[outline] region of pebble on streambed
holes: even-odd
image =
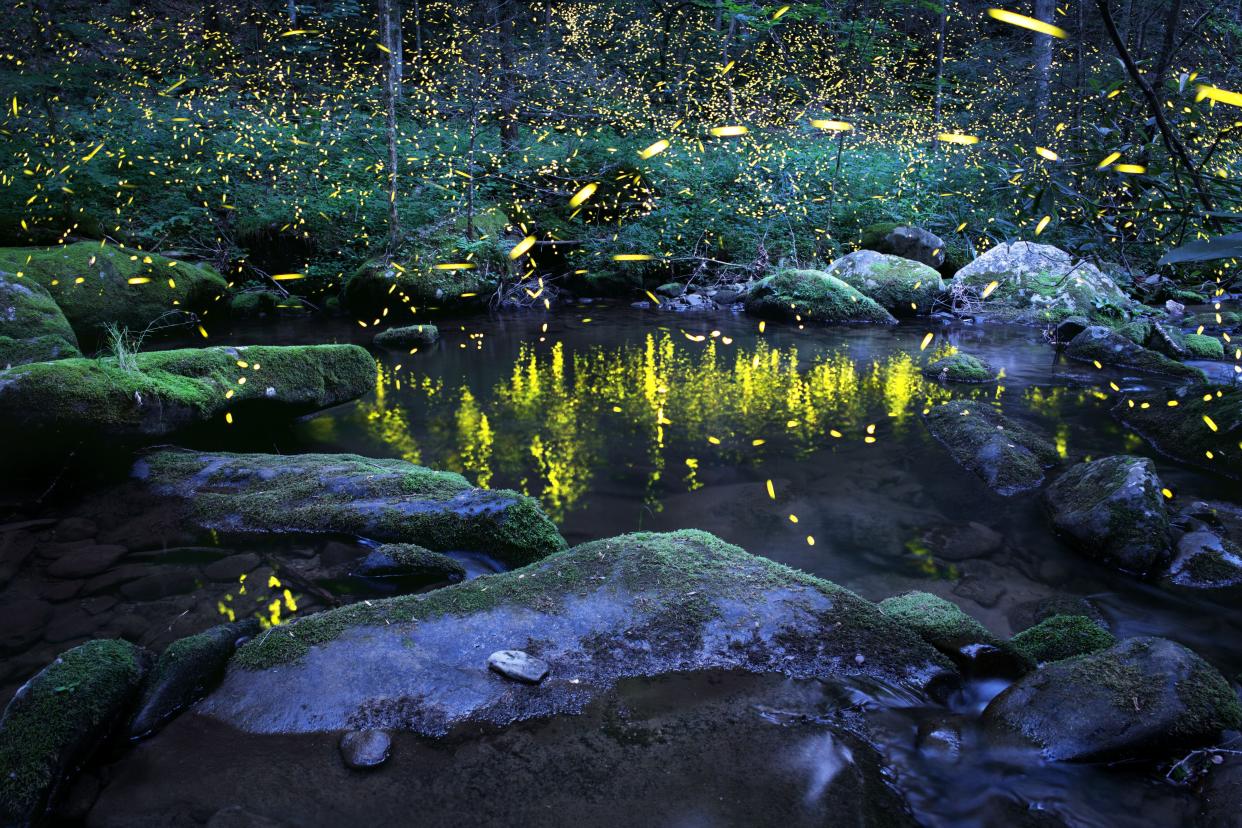
[[[519,650],[500,650],[491,654],[488,659],[488,667],[492,670],[509,679],[530,684],[539,684],[548,675],[549,665],[544,661]]]
[[[361,770],[375,768],[386,762],[390,754],[392,738],[385,730],[360,730],[345,732],[340,739],[339,747],[343,760],[348,768]]]

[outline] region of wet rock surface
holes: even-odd
[[[1162,567],[1170,554],[1171,534],[1161,483],[1149,458],[1119,455],[1076,465],[1045,489],[1044,498],[1054,529],[1079,551],[1100,561],[1139,574],[1150,573]]]
[[[1162,393],[1140,394],[1121,401],[1113,409],[1113,414],[1148,440],[1160,452],[1188,463],[1203,467],[1217,474],[1237,479],[1242,478],[1242,406],[1242,388],[1221,386],[1196,386]]]
[[[347,767],[357,770],[364,770],[378,767],[388,760],[392,742],[391,736],[383,730],[362,730],[360,731],[349,731],[342,735],[339,745],[341,756]]]
[[[913,633],[852,593],[744,552],[705,533],[690,530],[667,534],[637,534],[584,544],[521,570],[472,580],[422,595],[368,602],[306,618],[256,637],[238,651],[223,683],[197,707],[200,712],[255,733],[304,732],[363,727],[441,734],[462,722],[503,723],[579,709],[620,679],[676,671],[725,668],[802,677],[871,676],[923,691],[956,680],[951,664]],[[535,689],[506,682],[483,668],[486,653],[519,648],[553,666],[551,674]]]
[[[1098,362],[1103,365],[1111,366],[1202,381],[1204,376],[1201,370],[1186,365],[1142,346],[1104,326],[1091,326],[1076,335],[1069,343],[1065,352],[1070,359],[1086,362]]]
[[[488,668],[508,679],[529,684],[537,684],[547,677],[549,670],[549,665],[544,661],[519,650],[502,650],[492,653],[488,658]]]
[[[363,773],[349,769],[339,757],[337,733],[255,736],[198,714],[182,717],[150,742],[141,745],[111,769],[115,778],[87,819],[90,826],[148,826],[174,824],[193,813],[211,813],[226,804],[288,825],[319,826],[358,822],[404,824],[414,812],[420,825],[505,824],[555,825],[768,824],[905,828],[917,824],[886,776],[881,755],[850,729],[850,719],[828,715],[837,703],[824,699],[820,685],[770,677],[696,673],[627,681],[585,707],[581,714],[515,724],[501,731],[466,732],[436,743],[395,732],[390,758],[382,766]],[[258,777],[247,771],[258,763],[267,769]]]
[[[1215,669],[1180,644],[1157,638],[1131,638],[1105,650],[1046,664],[994,698],[983,713],[986,722],[1018,732],[1042,746],[1047,757],[1059,760],[1094,760],[1173,755],[1179,748],[1210,743],[1224,729],[1242,726],[1242,712],[1233,689]]]
[[[905,317],[929,314],[934,308],[936,301],[943,296],[945,288],[939,273],[925,264],[897,255],[888,255],[868,250],[860,250],[836,260],[826,269],[826,273],[857,289],[897,317]]]
[[[746,299],[746,311],[754,315],[779,319],[820,323],[851,323],[896,324],[896,319],[878,303],[845,282],[822,271],[810,270],[783,270],[756,282]]]
[[[923,418],[935,438],[946,446],[956,461],[981,478],[999,494],[1009,495],[1038,486],[1044,480],[1044,470],[1057,462],[1058,455],[1051,441],[1005,416],[984,402],[974,403],[963,400],[956,400],[933,408]]]
[[[434,344],[439,338],[439,331],[435,325],[427,324],[417,324],[415,325],[390,328],[379,333],[373,338],[373,344],[378,347],[395,349],[412,348]]]

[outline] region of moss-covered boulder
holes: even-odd
[[[464,580],[467,573],[462,563],[442,553],[433,551],[412,543],[383,544],[372,550],[360,561],[351,566],[351,574],[357,577],[378,581],[394,588],[405,586],[415,587],[433,583],[454,582]]]
[[[1058,454],[1051,440],[1015,422],[987,404],[955,400],[931,409],[923,419],[934,437],[946,447],[957,462],[984,480],[990,488],[1003,495],[1010,495],[1036,487],[1044,479],[1044,470],[1057,462]]]
[[[148,736],[205,695],[221,678],[239,640],[252,636],[260,630],[257,620],[251,620],[217,626],[200,633],[172,642],[161,654],[144,680],[137,708],[129,723],[128,734],[133,739]]]
[[[984,711],[984,721],[995,727],[1016,731],[1041,746],[1049,759],[1081,761],[1175,756],[1179,750],[1211,743],[1222,730],[1242,726],[1242,709],[1232,688],[1219,672],[1187,648],[1162,638],[1132,638],[1103,650],[1046,664],[997,696]]]
[[[46,289],[33,280],[19,279],[12,274],[0,271],[0,369],[20,364],[80,356],[76,336],[62,312]]]
[[[171,310],[202,313],[222,303],[228,290],[226,281],[210,267],[170,259],[157,254],[88,242],[80,242],[52,248],[0,248],[0,270],[38,284],[46,289],[62,310],[80,341],[86,343],[101,342],[104,326],[110,323],[138,332]]]
[[[864,228],[860,244],[863,250],[899,257],[938,269],[945,265],[947,249],[944,240],[927,230],[915,226],[890,223],[879,223]]]
[[[1183,343],[1191,358],[1217,360],[1225,358],[1224,343],[1217,337],[1191,333],[1183,336]]]
[[[880,601],[879,608],[885,615],[917,633],[923,639],[959,664],[972,667],[981,672],[1005,675],[1019,675],[1033,665],[952,602],[926,592],[913,591]]]
[[[564,548],[565,542],[535,499],[511,491],[474,488],[459,474],[431,470],[397,459],[375,459],[347,454],[269,455],[160,450],[148,453],[135,464],[133,475],[154,495],[178,500],[187,521],[204,528],[244,533],[328,533],[354,535],[380,541],[418,544],[437,551],[462,550],[482,551],[513,565],[531,562]]]
[[[380,332],[373,338],[373,344],[378,347],[390,349],[407,349],[430,345],[436,342],[439,337],[439,331],[435,325],[427,324],[418,324],[409,326],[390,328]]]
[[[249,319],[268,317],[297,317],[304,316],[314,311],[313,307],[299,296],[283,294],[269,290],[250,290],[232,295],[229,307],[231,315],[238,318]]]
[[[837,278],[860,291],[897,317],[930,314],[936,300],[944,294],[944,283],[938,272],[925,264],[895,255],[887,255],[869,250],[860,250],[834,261],[826,271],[829,276]]]
[[[408,318],[411,313],[463,305],[478,305],[495,290],[495,282],[484,270],[476,266],[463,269],[439,269],[435,264],[474,264],[470,262],[448,262],[416,264],[401,268],[383,259],[367,262],[347,278],[343,286],[342,301],[347,311],[370,322],[387,311],[390,319]]]
[[[748,313],[767,318],[824,323],[853,323],[896,324],[894,317],[875,301],[841,280],[818,270],[782,270],[757,282],[746,298],[745,306]]]
[[[131,366],[123,366],[116,358],[70,359],[19,366],[0,372],[0,421],[31,433],[55,433],[75,437],[103,436],[129,438],[162,436],[209,422],[224,422],[227,414],[239,422],[248,416],[300,415],[357,398],[375,386],[375,360],[363,348],[352,345],[222,347],[137,353]]]
[[[1160,353],[1146,348],[1104,326],[1091,326],[1082,331],[1071,340],[1065,351],[1066,356],[1074,360],[1129,369],[1144,372],[1163,374],[1200,381],[1204,380],[1203,372],[1196,368],[1187,366]]]
[[[1171,531],[1161,484],[1151,460],[1142,457],[1118,455],[1077,464],[1052,483],[1044,492],[1044,501],[1056,532],[1079,552],[1114,567],[1144,575],[1158,571],[1169,559],[1171,544]]]
[[[1009,644],[1017,651],[1034,663],[1057,661],[1111,647],[1116,643],[1115,637],[1089,617],[1078,615],[1054,615],[1011,637]]]
[[[1235,479],[1242,478],[1242,387],[1197,386],[1123,399],[1113,409],[1114,415],[1147,439],[1161,452],[1182,461],[1194,464]]]
[[[110,733],[135,696],[145,670],[145,655],[137,646],[121,640],[98,640],[85,643],[64,653],[19,689],[0,717],[0,825],[27,825],[39,821],[69,773]]]
[[[1212,589],[1233,587],[1242,584],[1242,548],[1218,529],[1204,527],[1184,533],[1178,540],[1175,548],[1174,557],[1167,574],[1169,581],[1180,586],[1201,589]]]
[[[995,381],[998,377],[998,371],[988,364],[971,355],[959,352],[936,360],[924,367],[923,372],[925,376],[945,382],[976,383],[986,383]]]
[[[1083,261],[1075,262],[1071,255],[1055,247],[1027,242],[1016,242],[994,246],[957,272],[954,281],[981,296],[993,281],[998,285],[983,301],[985,312],[1003,319],[1032,323],[1056,322],[1069,316],[1082,315],[1095,323],[1117,325],[1135,316],[1149,313],[1149,309],[1134,300],[1094,264]]]
[[[713,669],[822,679],[867,676],[917,691],[957,681],[952,665],[913,633],[846,589],[747,553],[704,532],[689,530],[665,534],[639,533],[586,543],[515,571],[485,576],[428,593],[362,603],[304,618],[261,635],[238,650],[224,682],[197,710],[252,732],[305,732],[364,726],[439,735],[462,723],[504,724],[576,710],[623,679]],[[515,691],[512,684],[488,669],[487,655],[499,649],[520,649],[550,664],[550,674],[540,684]]]

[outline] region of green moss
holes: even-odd
[[[1010,643],[1013,648],[1034,662],[1039,663],[1055,661],[1107,648],[1117,643],[1113,635],[1085,616],[1054,615],[1034,626],[1012,637]]]
[[[874,300],[881,306],[896,316],[908,316],[929,313],[938,297],[944,293],[944,284],[938,272],[925,264],[896,256],[867,251],[856,252],[834,262],[828,271],[828,275],[840,279]]]
[[[143,676],[141,652],[135,645],[119,640],[98,640],[85,643],[64,653],[27,683],[11,701],[0,720],[0,807],[0,823],[25,824],[37,820],[67,770],[102,738],[133,696]]]
[[[1148,349],[1102,326],[1092,326],[1079,333],[1069,344],[1065,352],[1068,357],[1078,361],[1093,362],[1141,371],[1187,378],[1202,381],[1205,375],[1199,369],[1184,365],[1160,353]]]
[[[758,282],[747,297],[746,308],[748,312],[765,317],[826,323],[841,323],[856,322],[886,324],[894,324],[896,320],[880,305],[854,288],[837,278],[817,270],[783,270]]]
[[[637,533],[592,542],[558,552],[524,568],[481,577],[431,592],[357,604],[307,617],[265,633],[240,649],[234,661],[246,669],[263,669],[300,658],[310,647],[336,639],[347,629],[478,613],[504,605],[525,607],[544,613],[554,613],[567,599],[604,590],[622,597],[627,602],[639,602],[663,619],[660,623],[696,636],[697,628],[716,614],[719,600],[745,601],[766,590],[806,587],[832,600],[832,613],[837,622],[831,645],[835,651],[855,653],[864,651],[878,664],[908,656],[918,638],[880,613],[875,606],[837,585],[751,554],[697,529],[669,533]]]
[[[47,360],[80,356],[76,336],[62,312],[46,289],[31,279],[17,277],[13,274],[0,271],[0,367]]]
[[[879,604],[880,610],[887,616],[910,628],[926,641],[947,654],[958,655],[966,644],[981,643],[999,647],[1002,643],[980,623],[960,609],[956,604],[926,592],[913,591],[883,600]]]
[[[1230,561],[1218,550],[1210,549],[1193,555],[1185,563],[1184,572],[1196,582],[1202,584],[1211,584],[1221,582],[1233,582],[1239,575],[1239,567]]]
[[[300,316],[314,310],[299,297],[291,295],[285,295],[271,291],[258,291],[252,290],[233,295],[229,308],[231,315],[242,318],[251,318],[267,316]]]
[[[536,500],[512,491],[475,489],[459,474],[431,470],[400,460],[367,458],[349,454],[257,455],[160,451],[146,454],[147,478],[155,488],[184,498],[204,526],[250,532],[295,532],[351,534],[386,541],[417,543],[435,550],[483,550],[511,564],[524,564],[564,548],[565,543]]]
[[[1239,703],[1237,694],[1221,673],[1200,659],[1195,665],[1189,678],[1178,683],[1177,688],[1178,695],[1186,709],[1175,724],[1174,732],[1178,734],[1194,734],[1206,731],[1230,730],[1242,727],[1242,707]]]
[[[923,417],[934,437],[946,446],[956,461],[979,476],[1000,494],[1010,494],[1033,487],[1043,480],[1044,469],[1058,462],[1056,447],[1051,441],[1008,418],[987,403],[954,400],[932,409]]]
[[[251,406],[305,412],[357,398],[375,385],[375,362],[365,350],[355,345],[323,345],[319,346],[254,346],[243,348],[221,347],[148,352],[137,354],[137,370],[123,370],[113,358],[89,359],[80,358],[18,366],[0,374],[0,415],[31,429],[80,430],[84,433],[127,434],[162,434]]]
[[[1242,388],[1223,386],[1199,386],[1193,388],[1122,399],[1113,410],[1114,414],[1153,443],[1157,449],[1173,457],[1234,478],[1242,478]],[[1205,417],[1210,419],[1215,428],[1208,425]],[[1168,405],[1169,400],[1179,404],[1172,407]]]
[[[373,344],[378,347],[396,349],[410,348],[429,345],[437,341],[439,334],[437,326],[428,324],[419,324],[404,327],[390,328],[379,333],[373,338]]]
[[[1204,359],[1224,359],[1225,355],[1223,343],[1218,337],[1196,334],[1186,334],[1183,338],[1183,344],[1193,358]]]
[[[227,284],[223,278],[206,266],[172,260],[156,254],[87,242],[80,242],[53,248],[0,248],[0,270],[22,274],[22,278],[39,284],[49,292],[82,342],[94,342],[101,339],[104,325],[111,323],[139,331],[170,310],[205,313],[226,296]],[[131,280],[149,280],[135,285]]]
[[[957,353],[935,361],[924,368],[923,372],[926,376],[934,378],[943,378],[947,381],[969,383],[983,383],[995,381],[997,377],[997,371],[987,364],[970,355],[962,353]]]

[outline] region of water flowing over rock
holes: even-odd
[[[577,710],[623,678],[708,669],[729,669],[810,678],[869,676],[919,690],[955,681],[953,666],[911,631],[845,589],[746,553],[703,532],[689,530],[667,534],[635,534],[584,544],[520,570],[483,577],[421,595],[373,601],[307,617],[260,635],[239,650],[222,685],[197,708],[199,712],[255,733],[311,732],[348,728],[383,728],[438,735],[465,721],[498,724]],[[486,653],[519,648],[549,664],[551,673],[540,685],[521,688],[485,668]]]
[[[0,270],[0,370],[13,365],[80,356],[77,338],[63,313],[46,289],[33,280],[18,278],[13,274]]]
[[[923,418],[935,438],[947,447],[955,460],[984,480],[990,488],[1003,495],[1010,495],[1039,486],[1044,477],[1044,469],[1056,463],[1058,458],[1055,446],[1051,441],[1006,417],[984,402],[976,403],[963,400],[956,400],[933,408]]]
[[[860,250],[834,261],[827,269],[827,274],[850,285],[875,301],[895,316],[925,315],[931,312],[937,299],[944,295],[945,285],[939,273],[927,265],[894,255],[887,255],[869,250]]]
[[[315,346],[260,346],[170,350],[136,354],[134,366],[125,368],[113,358],[69,359],[18,366],[0,373],[0,421],[33,434],[76,438],[107,437],[130,439],[159,437],[214,421],[223,425],[226,413],[244,416],[297,416],[355,399],[375,386],[375,362],[365,350],[355,345],[323,345]]]
[[[245,533],[337,533],[397,543],[414,543],[435,550],[481,550],[513,564],[527,563],[564,548],[564,540],[535,499],[511,491],[474,488],[462,475],[427,469],[401,460],[368,458],[346,454],[283,455],[207,453],[179,450],[161,450],[148,453],[135,464],[133,475],[150,494],[175,499],[188,520],[208,529]]]
[[[1043,495],[1055,530],[1080,552],[1107,564],[1145,575],[1162,567],[1170,554],[1171,536],[1161,483],[1149,458],[1118,455],[1076,465],[1051,484]]]
[[[840,279],[817,270],[782,270],[755,283],[746,299],[746,311],[754,315],[791,321],[799,320],[820,323],[853,323],[896,324],[896,320],[878,303]]]
[[[1047,757],[1058,760],[1101,760],[1174,755],[1179,748],[1206,745],[1222,731],[1242,725],[1242,711],[1233,690],[1219,673],[1190,650],[1174,642],[1158,638],[1132,638],[1104,650],[1044,665],[997,696],[984,711],[985,722],[1017,731],[1043,747]]]
[[[994,246],[955,274],[954,283],[971,289],[981,295],[992,281],[999,284],[983,303],[984,312],[1008,319],[1032,323],[1054,322],[1075,315],[1081,315],[1096,323],[1121,322],[1149,311],[1120,289],[1112,279],[1093,264],[1085,261],[1075,262],[1072,256],[1056,247],[1021,241]]]

